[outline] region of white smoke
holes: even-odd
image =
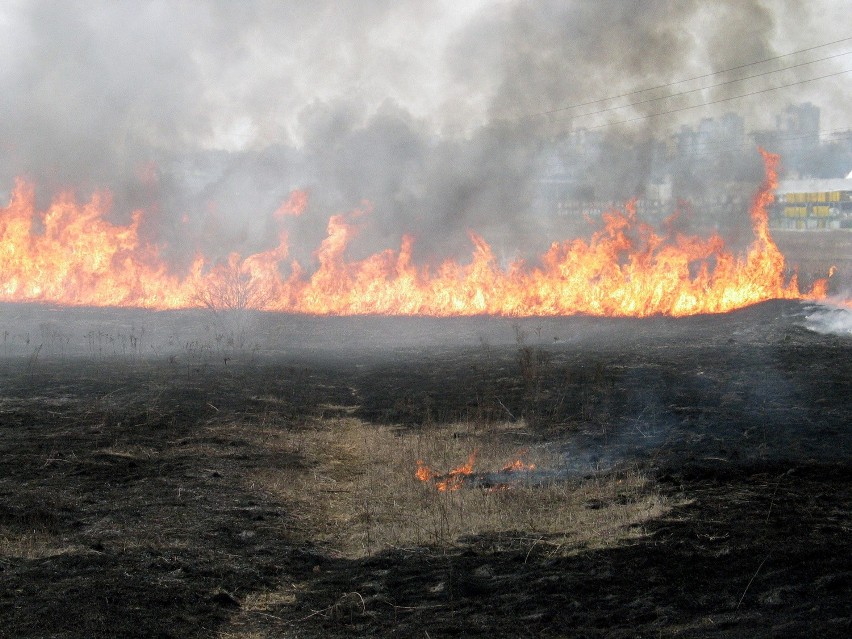
[[[830,334],[846,336],[852,336],[852,308],[840,304],[834,305],[829,302],[816,306],[814,310],[805,317],[805,326],[812,331],[822,334]]]

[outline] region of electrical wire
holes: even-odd
[[[756,144],[743,138],[743,142],[705,141],[699,141],[689,146],[688,150],[684,151],[681,156],[692,159],[719,156],[727,153],[736,153],[756,150]],[[852,141],[852,128],[847,126],[820,131],[819,136],[820,144],[840,143],[846,141]],[[787,143],[810,138],[811,134],[779,134],[774,132],[772,141],[776,143]],[[588,155],[584,151],[583,155]]]
[[[645,120],[675,113],[712,105],[773,91],[841,75],[852,72],[852,69],[847,69],[829,74],[797,81],[777,86],[710,101],[701,103],[659,112],[593,126],[583,127],[587,130],[592,130]]]
[[[660,85],[637,90],[613,96],[606,97],[586,102],[574,104],[538,113],[532,115],[547,115],[566,110],[631,96],[650,91],[666,88],[687,82],[706,78],[738,70],[811,51],[851,40],[852,37],[846,37],[841,39],[817,45],[757,61],[739,65],[718,71],[679,80]]]
[[[648,103],[669,99],[731,84],[769,75],[789,70],[835,58],[849,55],[852,51],[848,51],[811,61],[797,64],[770,71],[763,72],[742,78],[729,80],[664,96],[637,101],[622,105],[610,107],[585,113],[575,114],[570,117],[575,118],[587,117]],[[556,113],[556,110],[549,113]]]

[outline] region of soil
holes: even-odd
[[[806,319],[814,310],[801,303],[772,302],[725,315],[681,319],[605,320],[595,318],[426,320],[261,317],[253,326],[255,343],[224,343],[206,328],[197,342],[186,339],[198,317],[183,317],[155,339],[148,323],[145,348],[119,338],[152,319],[142,314],[97,315],[97,330],[84,327],[95,315],[43,309],[31,334],[19,326],[6,331],[0,381],[0,637],[521,637],[846,637],[852,635],[852,572],[850,427],[852,412],[852,335],[813,332]],[[558,554],[544,537],[482,533],[445,545],[386,549],[369,556],[345,557],[320,539],[298,503],[253,489],[244,479],[260,469],[312,469],[298,448],[283,453],[233,429],[227,437],[210,425],[261,422],[296,434],[334,412],[421,433],[445,422],[523,420],[530,436],[560,448],[568,474],[606,473],[627,463],[642,466],[674,507],[617,545],[580,544]],[[0,319],[16,323],[24,310],[9,306]]]

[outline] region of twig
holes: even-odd
[[[293,624],[299,623],[315,616],[321,614],[328,612],[333,609],[336,603],[325,608],[318,610],[313,611],[311,614],[305,616],[289,623]]]
[[[774,499],[781,484],[784,478],[791,471],[787,471],[779,476],[779,477],[772,495],[770,499],[770,503],[766,518],[765,523],[768,523],[774,503]]]
[[[532,551],[537,544],[543,540],[543,537],[539,537],[541,538],[536,539],[532,545],[530,547],[526,555],[524,560],[524,564],[526,564]]]
[[[395,610],[426,610],[444,608],[447,606],[444,604],[427,605],[415,606],[401,606],[393,604],[387,603]]]
[[[768,559],[771,554],[771,550],[763,560],[760,564],[752,577],[748,583],[737,605],[735,610],[738,610],[743,601],[746,594],[752,583],[765,563]]]
[[[322,609],[314,611],[310,614],[294,621],[293,623],[299,623],[320,614],[326,613],[331,611],[341,604],[339,603],[350,595],[356,595],[360,601],[362,608],[362,615],[366,610],[366,604],[361,594],[356,591],[345,593],[345,594],[338,599],[338,601]]]
[[[511,419],[512,421],[516,421],[516,418],[512,413],[502,402],[499,398],[496,398],[499,405],[504,409]]]

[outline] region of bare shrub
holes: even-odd
[[[529,333],[518,323],[514,323],[512,327],[515,334],[515,339],[517,347],[517,355],[519,368],[522,379],[528,392],[538,393],[541,383],[547,372],[550,361],[550,354],[539,346],[527,344]],[[536,329],[538,340],[540,341],[541,329],[540,327]]]
[[[253,340],[255,336],[251,326],[252,318],[250,311],[263,309],[270,301],[271,295],[261,282],[254,278],[234,253],[226,263],[218,266],[205,280],[204,286],[195,293],[193,300],[196,305],[211,311],[214,318],[212,324],[213,340],[202,344],[187,343],[189,354],[203,359],[203,348],[215,349],[216,355],[224,357],[226,363],[234,351],[244,351],[250,348],[255,350],[259,347]]]
[[[216,313],[231,311],[243,311],[249,309],[262,309],[270,301],[270,295],[263,287],[242,264],[236,255],[232,255],[226,264],[221,264],[206,278],[204,287],[197,291],[193,297],[195,303]]]

